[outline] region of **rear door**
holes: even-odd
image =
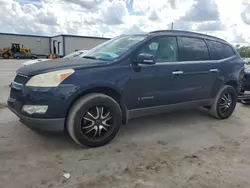
[[[237,62],[242,60],[236,56],[235,52],[232,48],[232,47],[225,43],[219,42],[221,41],[210,40],[206,40],[207,44],[209,48],[210,54],[211,59],[213,63],[211,66],[212,67],[218,71],[218,78],[212,92],[212,97],[216,97],[215,96],[218,92],[222,86],[224,82],[228,81],[223,79],[225,78],[229,78],[228,77],[232,76],[233,69],[232,71],[233,66],[231,65],[235,64],[233,65],[241,64]]]
[[[180,74],[177,78],[180,90],[180,94],[178,94],[182,96],[182,102],[187,101],[191,101],[207,99],[211,99],[211,92],[215,84],[218,77],[218,68],[216,64],[213,60],[210,60],[210,56],[208,48],[206,43],[204,39],[182,36],[177,37],[179,48],[179,68]]]

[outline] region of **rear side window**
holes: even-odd
[[[209,60],[209,54],[207,46],[204,40],[200,39],[185,37],[177,37],[178,41],[179,49],[179,61],[200,61]]]
[[[207,40],[207,43],[209,47],[211,59],[214,60],[218,60],[223,59],[234,56],[235,54],[235,53],[231,46],[218,42],[214,41]]]

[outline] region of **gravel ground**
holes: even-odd
[[[26,60],[4,60],[0,59],[0,105],[4,103],[6,103],[7,100],[9,95],[9,86],[10,82],[14,79],[15,75],[17,69],[21,67],[23,62],[28,61]]]
[[[105,188],[147,188],[158,187],[163,188],[167,187],[171,188],[182,187],[198,188],[203,187],[210,188],[223,188],[250,187],[250,106],[244,106],[239,103],[235,112],[228,120],[216,120],[208,116],[206,111],[201,109],[184,111],[137,119],[131,121],[122,127],[117,136],[110,144],[97,148],[82,148],[78,146],[65,134],[43,134],[32,131],[18,121],[17,117],[7,109],[3,104],[0,108],[0,188],[6,188],[92,188],[100,187]],[[12,75],[20,63],[12,60],[9,65],[14,64]],[[4,80],[6,74],[0,74],[4,84],[11,80]],[[72,175],[68,179],[63,176],[66,172]],[[1,91],[1,96],[8,97]]]

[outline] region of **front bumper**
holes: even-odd
[[[56,132],[60,132],[64,131],[65,123],[65,118],[54,118],[46,119],[38,118],[34,118],[23,115],[22,115],[15,110],[13,106],[15,106],[15,101],[14,101],[10,99],[8,101],[8,108],[20,118],[20,122],[32,129],[42,130],[43,131]]]
[[[69,108],[75,97],[75,91],[77,90],[75,86],[71,85],[62,85],[55,88],[26,87],[22,84],[12,83],[11,88],[10,96],[8,100],[8,105],[9,109],[13,112],[19,117],[21,122],[31,128],[46,131],[63,131],[65,126],[65,121]],[[34,114],[30,115],[23,111],[22,110],[23,105],[47,105],[48,109],[45,114]]]

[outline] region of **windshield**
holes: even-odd
[[[121,56],[133,46],[140,41],[141,41],[146,38],[146,35],[129,35],[131,36],[125,35],[127,36],[122,36],[116,37],[106,42],[99,45],[91,50],[82,57],[86,58],[103,60],[113,60]]]
[[[67,55],[62,58],[74,58],[80,56],[82,53],[83,55],[83,52],[77,51],[78,52],[74,52]]]

